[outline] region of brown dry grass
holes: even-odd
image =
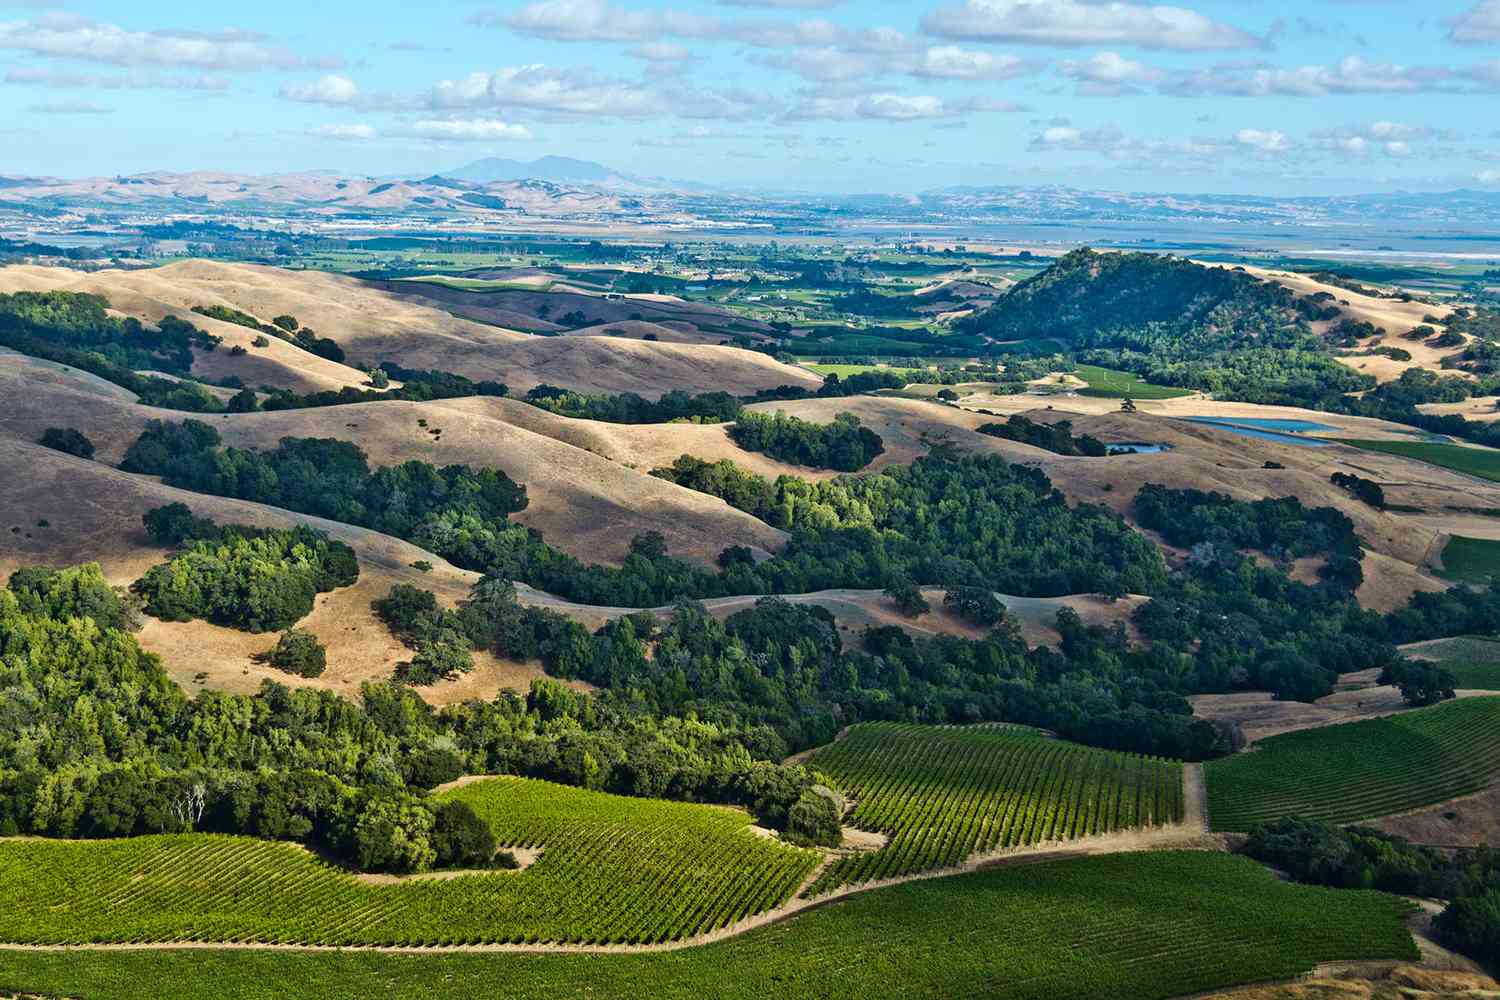
[[[520,402],[486,397],[428,403],[385,401],[321,408],[206,416],[228,445],[271,449],[284,436],[332,437],[356,443],[368,453],[372,466],[386,466],[417,458],[439,465],[458,463],[501,469],[527,487],[531,504],[515,520],[541,531],[555,546],[588,562],[619,562],[635,534],[660,530],[673,553],[709,564],[725,546],[741,544],[763,553],[781,548],[785,535],[718,499],[648,476],[649,468],[668,463],[701,440],[717,443],[704,451],[737,452],[720,427],[683,425],[636,429],[559,418]],[[180,420],[188,414],[150,408],[73,388],[63,381],[38,386],[26,371],[0,356],[0,389],[6,401],[0,409],[0,435],[32,442],[63,413],[96,444],[100,461],[117,463],[149,419]],[[586,450],[589,440],[570,443],[564,431],[593,427],[598,448]],[[639,472],[602,456],[643,458]],[[612,449],[601,443],[618,432],[621,445]],[[759,471],[776,472],[782,467],[753,462]]]
[[[1307,275],[1245,266],[1246,271],[1261,278],[1273,281],[1304,297],[1320,292],[1326,292],[1334,296],[1345,317],[1369,323],[1385,331],[1384,344],[1399,347],[1413,355],[1410,361],[1400,362],[1381,356],[1359,357],[1340,357],[1341,362],[1359,371],[1373,375],[1381,382],[1396,380],[1408,368],[1425,368],[1438,371],[1440,359],[1459,348],[1431,349],[1422,343],[1401,339],[1401,335],[1424,323],[1424,316],[1446,317],[1452,310],[1451,306],[1408,302],[1362,295],[1344,288],[1319,282]],[[1341,320],[1313,323],[1314,330],[1321,333]],[[1441,323],[1433,326],[1441,331]]]
[[[1305,979],[1283,984],[1255,986],[1236,990],[1200,995],[1200,1000],[1478,1000],[1482,997],[1493,997],[1500,988],[1500,983],[1481,973],[1473,972],[1437,970],[1400,964],[1388,971],[1330,970],[1317,973]]]
[[[189,313],[193,305],[227,305],[266,321],[287,313],[343,347],[352,364],[396,360],[408,367],[448,370],[477,379],[498,379],[520,393],[543,381],[587,391],[634,391],[651,397],[673,389],[746,393],[785,384],[816,386],[820,380],[804,371],[780,364],[762,353],[724,347],[644,342],[604,337],[536,337],[463,318],[436,307],[429,284],[423,296],[411,296],[389,283],[375,283],[329,273],[220,262],[191,260],[148,269],[83,272],[21,265],[0,269],[0,291],[34,288],[93,292],[107,297],[116,311],[154,321],[172,312],[226,339],[223,348],[201,355],[195,370],[208,378],[236,374],[253,386],[264,382],[304,391],[362,384],[362,372],[311,355],[274,338],[266,349],[249,347],[255,331]],[[580,298],[626,308],[630,302],[563,295],[557,310],[567,312],[563,299]],[[228,346],[246,345],[249,354],[231,358]]]
[[[1386,817],[1363,824],[1418,843],[1442,847],[1471,847],[1500,843],[1500,786],[1493,786],[1483,791],[1406,814]]]
[[[1340,418],[1293,408],[1183,400],[1141,402],[1139,414],[1119,413],[1119,401],[1069,397],[1051,403],[1033,396],[995,397],[990,402],[998,417],[932,402],[887,395],[760,404],[753,409],[780,411],[823,423],[841,412],[852,412],[884,439],[886,450],[871,467],[908,463],[942,441],[963,451],[988,453],[1041,469],[1072,501],[1103,504],[1131,519],[1133,498],[1145,483],[1218,491],[1243,500],[1294,495],[1310,506],[1333,506],[1349,516],[1370,548],[1360,599],[1366,606],[1386,611],[1402,605],[1415,590],[1436,590],[1447,586],[1426,572],[1448,533],[1456,533],[1462,516],[1444,510],[1445,506],[1500,506],[1500,486],[1412,460],[1339,446],[1309,448],[1238,435],[1227,430],[1165,417],[1172,415],[1275,416],[1336,424]],[[1069,457],[977,433],[976,427],[1020,412],[1037,421],[1072,420],[1075,433],[1089,433],[1107,442],[1150,442],[1170,445],[1172,450],[1163,454],[1114,456],[1106,459]],[[1328,480],[1334,471],[1354,472],[1383,483],[1392,502],[1421,507],[1430,513],[1419,516],[1379,511],[1357,500]],[[1339,432],[1366,436],[1394,433],[1392,424],[1360,418],[1342,418],[1350,423]],[[1283,469],[1264,469],[1267,461],[1283,464]]]
[[[1392,715],[1409,710],[1396,687],[1378,684],[1378,668],[1341,675],[1335,692],[1314,702],[1275,701],[1270,693],[1253,691],[1224,694],[1193,695],[1188,698],[1196,716],[1207,719],[1231,721],[1239,724],[1251,743],[1282,733]],[[1489,692],[1459,692],[1460,697],[1485,694]]]
[[[305,522],[354,547],[362,569],[358,584],[318,596],[314,611],[300,623],[327,645],[329,668],[320,679],[301,679],[254,663],[251,658],[274,645],[274,634],[253,635],[200,622],[170,623],[149,619],[139,638],[144,648],[160,654],[170,675],[190,691],[202,687],[241,692],[253,691],[267,677],[294,686],[320,687],[354,696],[364,681],[388,679],[396,663],[409,655],[370,611],[370,603],[399,582],[434,590],[446,603],[461,600],[476,577],[412,545],[378,533],[247,502],[208,497],[163,486],[157,482],[26,443],[0,438],[0,467],[28,470],[25,476],[0,477],[0,504],[8,543],[0,553],[0,579],[24,565],[62,566],[97,561],[113,584],[127,585],[169,554],[145,535],[140,516],[151,508],[179,500],[219,522],[276,527]],[[475,672],[456,682],[418,690],[433,703],[489,696],[503,687],[525,688],[540,669],[479,654]],[[410,567],[417,559],[430,561],[435,568],[426,574]]]

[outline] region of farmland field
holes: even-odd
[[[1436,575],[1456,581],[1483,585],[1488,583],[1493,576],[1500,575],[1500,541],[1459,536],[1453,536],[1444,548],[1442,555],[1443,568]]]
[[[1089,365],[1079,365],[1075,373],[1087,383],[1088,387],[1079,391],[1080,395],[1113,398],[1131,398],[1141,400],[1168,399],[1191,395],[1193,390],[1155,385],[1144,381],[1132,373],[1116,371]]]
[[[1462,699],[1399,715],[1283,734],[1259,741],[1254,750],[1206,763],[1204,771],[1211,825],[1216,830],[1243,831],[1260,822],[1294,814],[1335,822],[1369,819],[1438,803],[1485,788],[1500,770],[1500,696]]]
[[[1500,450],[1426,441],[1339,439],[1338,443],[1349,445],[1366,450],[1382,452],[1422,461],[1487,480],[1500,481]]]
[[[270,996],[292,1000],[349,1000],[366,997],[445,998],[500,996],[521,1000],[660,998],[664,1000],[745,999],[778,996],[828,1000],[856,997],[1006,998],[1010,1000],[1158,1000],[1249,982],[1293,977],[1326,960],[1415,959],[1418,952],[1403,922],[1410,905],[1393,895],[1287,884],[1246,858],[1207,852],[1162,852],[1101,856],[1005,868],[878,889],[712,945],[648,954],[407,954],[262,951],[0,951],[0,989],[77,996],[93,1000],[245,1000]]]
[[[1500,640],[1476,636],[1466,636],[1422,644],[1419,651],[1412,650],[1423,658],[1432,659],[1438,665],[1454,674],[1461,689],[1491,690],[1500,691]]]
[[[846,856],[826,869],[809,892],[815,894],[845,885],[956,865],[971,855],[1135,827],[1180,822],[1184,810],[1181,763],[1093,749],[1051,738],[1022,727],[942,727],[881,723],[853,726],[845,738],[813,754],[808,765],[824,772],[859,803],[850,820],[859,828],[887,833],[891,840],[882,850]]]
[[[868,372],[880,371],[911,376],[920,374],[909,369],[880,365],[856,364],[833,364],[803,363],[803,367],[824,376],[833,375],[838,375],[841,379]]]
[[[50,943],[189,941],[400,945],[499,942],[658,942],[710,931],[782,903],[802,884],[820,856],[754,834],[746,814],[723,808],[614,796],[525,779],[497,778],[466,786],[446,796],[468,802],[490,823],[502,845],[542,847],[541,858],[523,872],[486,872],[449,879],[415,879],[392,885],[370,885],[293,845],[212,834],[161,835],[109,841],[0,841],[0,940]]]

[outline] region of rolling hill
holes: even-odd
[[[329,273],[193,260],[142,270],[107,270],[90,273],[32,266],[0,267],[0,292],[62,290],[103,295],[115,311],[154,322],[171,313],[225,339],[220,351],[198,352],[193,371],[211,379],[236,374],[252,387],[265,383],[302,392],[362,385],[366,377],[352,364],[395,360],[405,367],[451,371],[477,380],[494,378],[520,393],[543,381],[582,391],[603,392],[634,391],[652,398],[675,388],[743,394],[787,384],[815,387],[821,380],[806,371],[781,364],[762,353],[726,347],[656,343],[605,337],[536,337],[456,316],[427,302],[398,295],[379,284]],[[334,363],[272,337],[267,347],[253,347],[256,331],[192,313],[194,305],[231,307],[265,322],[287,314],[341,345],[350,364]],[[232,357],[228,347],[246,346],[247,354]]]

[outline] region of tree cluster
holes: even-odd
[[[741,414],[728,432],[731,439],[744,450],[762,453],[787,463],[813,468],[851,472],[862,468],[884,451],[883,440],[874,432],[861,426],[859,419],[851,413],[838,413],[831,424],[817,424],[781,413],[765,414],[747,412]]]

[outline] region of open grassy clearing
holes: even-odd
[[[1144,381],[1132,373],[1116,371],[1089,365],[1079,365],[1076,372],[1089,386],[1079,391],[1081,395],[1111,398],[1154,399],[1167,399],[1193,395],[1192,390],[1155,385]]]
[[[1500,574],[1500,541],[1487,539],[1453,536],[1442,551],[1443,569],[1436,574],[1447,579],[1480,585],[1487,585],[1493,577]]]
[[[37,943],[206,941],[352,945],[409,945],[554,942],[655,943],[712,931],[776,906],[790,897],[818,862],[818,853],[790,847],[751,831],[748,815],[731,809],[616,796],[519,778],[496,778],[461,787],[445,797],[467,801],[492,827],[502,845],[543,849],[540,860],[522,872],[484,872],[457,878],[372,885],[289,844],[209,834],[162,835],[111,841],[0,840],[0,941]]]
[[[1181,763],[1093,749],[1048,737],[1037,730],[1020,727],[943,727],[879,723],[852,726],[845,738],[812,754],[808,765],[827,774],[858,803],[850,821],[859,828],[889,834],[890,842],[881,851],[845,856],[824,871],[809,892],[814,895],[845,885],[958,865],[971,855],[1145,826],[1179,822],[1183,815],[1183,784]]]
[[[1407,655],[1435,661],[1439,666],[1452,672],[1458,680],[1458,687],[1464,689],[1491,690],[1500,691],[1500,640],[1477,636],[1464,636],[1424,643],[1402,649]]]
[[[266,997],[347,1000],[372,996],[438,998],[496,996],[525,1000],[583,997],[600,1000],[796,997],[811,1000],[855,997],[1004,998],[1008,1000],[1158,1000],[1237,984],[1294,977],[1327,960],[1415,959],[1418,952],[1403,922],[1411,906],[1387,894],[1286,884],[1246,858],[1207,852],[1160,852],[1092,857],[985,871],[951,878],[921,881],[864,893],[726,941],[675,951],[627,955],[302,953],[279,951],[0,951],[0,988],[103,1000],[132,1000],[144,996],[184,1000],[246,1000]]]
[[[1423,441],[1339,439],[1339,443],[1417,460],[1492,481],[1500,481],[1500,450]]]
[[[864,373],[878,371],[912,374],[911,369],[895,368],[885,365],[832,364],[805,363],[801,366],[824,376],[837,375],[841,379]]]
[[[1204,764],[1210,823],[1215,830],[1244,831],[1258,823],[1295,813],[1336,823],[1374,818],[1427,806],[1483,789],[1500,771],[1500,697],[1465,698],[1405,714],[1283,734],[1259,741],[1254,750]]]

